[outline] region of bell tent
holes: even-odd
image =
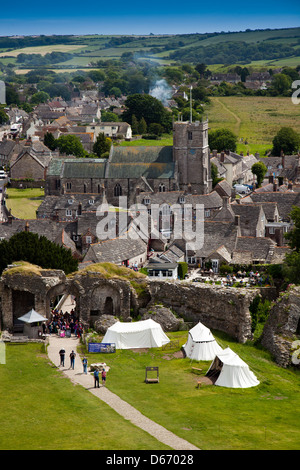
[[[138,322],[121,322],[117,321],[115,324],[108,328],[106,333],[102,341],[104,343],[115,343],[117,349],[151,348],[156,347],[160,347],[166,344],[170,341],[164,332],[160,324],[150,319],[149,319]]]
[[[220,386],[232,388],[247,388],[256,386],[260,383],[249,367],[241,358],[228,347],[220,353],[217,354],[205,376],[215,380],[214,384]]]
[[[205,326],[200,322],[189,331],[188,338],[187,342],[183,346],[186,356],[191,359],[200,361],[213,360],[217,354],[223,351],[223,350],[218,344],[211,332],[210,329]]]

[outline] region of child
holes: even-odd
[[[106,372],[104,368],[103,367],[102,374],[102,386],[105,386],[106,378]]]

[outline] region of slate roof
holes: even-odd
[[[122,179],[123,178],[139,178],[143,176],[146,178],[151,179],[166,178],[164,179],[174,178],[175,170],[175,162],[173,162],[173,146],[159,147],[160,146],[147,147],[123,147],[113,147],[106,176],[108,178]]]
[[[4,237],[5,239],[9,239],[13,235],[20,232],[24,231],[27,223],[30,232],[38,234],[40,236],[44,236],[51,241],[55,242],[60,235],[63,230],[71,236],[73,232],[76,233],[76,224],[69,222],[61,222],[57,223],[53,222],[49,223],[49,220],[45,219],[39,219],[23,220],[13,219],[11,223],[6,222],[4,223],[0,223],[0,237]]]
[[[117,238],[104,241],[90,246],[86,255],[83,261],[91,261],[96,263],[103,262],[111,262],[116,264],[120,264],[125,261],[133,258],[139,255],[144,254],[147,250],[147,244],[141,238],[135,239],[129,237],[125,238]]]
[[[98,159],[80,159],[64,160],[62,164],[61,171],[61,178],[105,178],[106,159]]]
[[[287,220],[289,219],[288,215],[291,211],[293,205],[300,207],[300,192],[293,192],[289,191],[285,192],[274,191],[268,192],[258,192],[254,191],[251,195],[240,199],[240,203],[248,202],[261,203],[272,202],[277,204],[279,215],[282,220]]]
[[[245,256],[250,255],[252,261],[265,262],[270,254],[270,250],[272,253],[276,246],[275,242],[269,238],[259,237],[238,237],[236,245],[234,252],[241,253],[245,252]]]

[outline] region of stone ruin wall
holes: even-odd
[[[249,307],[254,298],[258,295],[274,296],[270,289],[264,293],[259,289],[230,288],[200,284],[193,284],[182,281],[144,280],[144,295],[140,298],[129,282],[119,279],[105,279],[98,273],[76,273],[70,277],[66,277],[62,270],[41,270],[41,276],[17,273],[10,275],[3,273],[0,284],[1,309],[0,313],[1,329],[12,330],[14,319],[26,313],[30,303],[41,314],[49,317],[51,298],[63,293],[70,293],[76,296],[76,305],[81,320],[86,327],[91,327],[91,311],[99,310],[99,316],[105,314],[103,300],[108,296],[114,300],[114,315],[124,321],[132,321],[131,315],[148,310],[155,304],[161,304],[170,309],[185,321],[196,323],[200,321],[210,329],[222,331],[241,343],[252,339],[251,322]],[[263,347],[270,351],[278,365],[285,367],[291,364],[292,344],[298,338],[300,327],[300,286],[291,289],[275,301],[261,337]]]
[[[285,292],[281,294],[271,309],[269,316],[264,328],[261,339],[261,343],[274,357],[276,363],[282,367],[287,367],[291,365],[299,367],[299,359],[294,363],[292,357],[294,349],[298,349],[300,354],[300,346],[294,348],[293,343],[297,341],[299,342],[300,322],[300,286],[293,286]]]
[[[224,288],[220,286],[216,286],[186,283],[182,281],[151,281],[149,287],[151,293],[152,301],[163,304],[171,309],[183,318],[186,322],[203,323],[209,328],[224,332],[234,338],[239,342],[243,343],[252,338],[251,327],[251,318],[249,310],[249,306],[254,298],[261,292],[257,289],[248,290],[243,288]]]

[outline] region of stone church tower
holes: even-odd
[[[173,158],[177,165],[179,188],[182,190],[188,190],[198,194],[206,194],[212,191],[212,185],[210,165],[210,153],[208,143],[208,120],[200,122],[175,122],[173,126]]]

